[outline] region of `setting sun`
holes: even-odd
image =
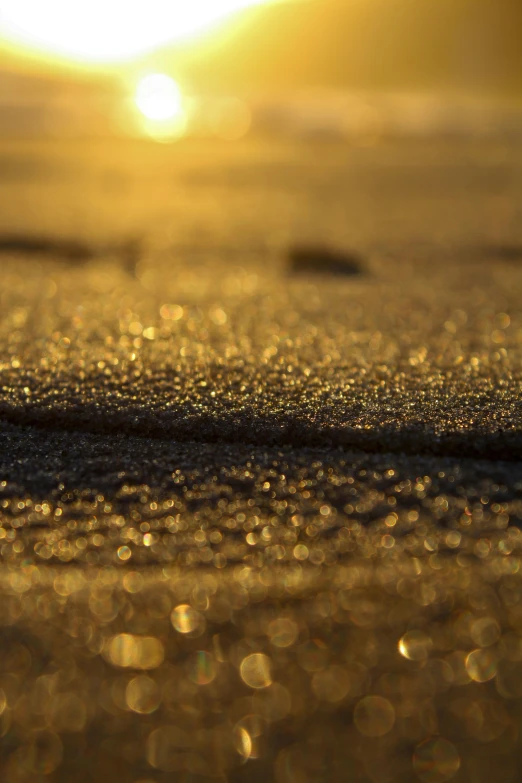
[[[131,58],[162,45],[187,39],[205,30],[234,12],[247,7],[263,4],[274,0],[189,0],[153,0],[129,2],[124,0],[46,0],[2,0],[0,11],[0,37],[5,41],[80,61],[93,62],[119,61]]]
[[[134,96],[134,102],[141,118],[140,127],[141,132],[159,141],[169,141],[182,137],[186,131],[187,119],[182,92],[177,82],[167,74],[161,73],[151,73],[141,78],[137,83]]]
[[[137,85],[135,100],[136,104],[140,111],[147,119],[155,121],[164,121],[176,117],[182,110],[181,92],[176,82],[166,74],[151,74],[142,78]]]

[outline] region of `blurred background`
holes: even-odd
[[[0,7],[0,136],[5,137],[89,137],[111,136],[152,137],[162,141],[190,137],[218,137],[234,141],[248,134],[331,134],[370,144],[383,135],[449,133],[519,133],[522,129],[522,4],[517,0],[204,0],[190,2],[102,0],[2,0]]]
[[[61,236],[99,248],[121,243],[186,248],[206,240],[209,252],[231,247],[275,249],[303,242],[320,242],[372,252],[372,248],[428,242],[438,247],[519,242],[520,141],[522,131],[522,7],[519,0],[190,0],[134,0],[0,0],[0,230],[5,252],[29,249],[10,240],[10,234],[54,238]]]

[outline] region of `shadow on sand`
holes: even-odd
[[[171,442],[216,443],[270,447],[357,449],[369,453],[401,453],[413,455],[445,456],[512,461],[522,460],[522,430],[517,427],[503,428],[485,415],[481,423],[464,425],[459,428],[436,426],[423,419],[411,417],[407,423],[377,423],[371,415],[361,420],[359,406],[343,404],[342,419],[330,423],[328,415],[313,418],[305,412],[296,412],[289,407],[285,412],[263,413],[246,403],[238,410],[218,409],[212,413],[186,402],[170,403],[167,408],[155,409],[145,405],[139,406],[128,402],[118,408],[111,408],[109,404],[85,403],[60,407],[28,403],[23,405],[3,400],[0,404],[0,421],[43,429],[117,436],[135,436]]]

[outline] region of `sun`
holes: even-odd
[[[178,84],[171,76],[163,73],[151,73],[141,77],[135,86],[134,99],[135,107],[138,111],[140,132],[158,141],[168,142],[181,138],[186,134],[188,119],[186,101]]]
[[[135,102],[140,111],[146,119],[159,122],[174,119],[182,113],[182,98],[181,91],[176,81],[166,74],[154,73],[146,76],[141,79],[136,87]]]
[[[105,63],[129,60],[158,47],[172,42],[186,40],[204,31],[240,9],[268,3],[275,0],[0,0],[0,43],[13,43],[53,55],[84,62]]]

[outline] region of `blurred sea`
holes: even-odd
[[[347,140],[362,145],[371,145],[381,138],[398,137],[468,136],[473,137],[522,136],[522,106],[519,101],[468,94],[433,92],[348,92],[336,90],[304,91],[292,93],[242,97],[227,95],[185,95],[183,135],[190,137],[219,137],[234,141],[248,133],[281,136],[327,137]],[[0,77],[0,137],[7,138],[143,136],[144,131],[129,85],[114,79],[71,81],[40,75],[5,72]]]

